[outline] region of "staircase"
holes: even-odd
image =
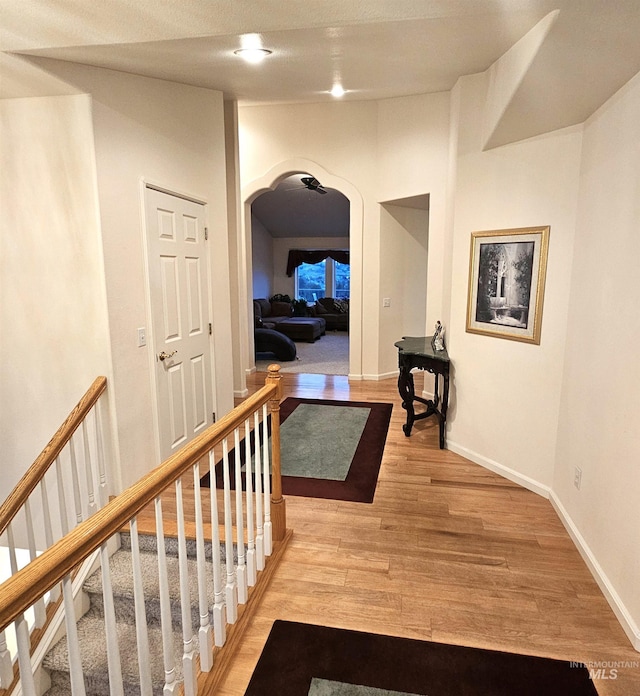
[[[100,400],[106,389],[106,378],[98,377],[0,507],[0,540],[9,550],[12,576],[0,584],[0,695],[20,684],[23,696],[39,696],[47,687],[50,694],[140,694],[185,693],[189,696],[214,692],[224,678],[231,658],[240,646],[244,632],[290,538],[280,476],[279,404],[282,394],[278,365],[271,366],[265,386],[117,496],[110,496],[107,478],[109,448],[105,446],[109,410]],[[215,479],[215,467],[219,465],[223,473],[221,486],[205,494],[199,483],[205,470]],[[17,568],[18,533],[27,540],[30,561],[22,570]],[[246,487],[232,488],[232,479],[242,481],[241,458],[228,456],[245,442]],[[9,626],[17,637],[17,661],[10,651],[5,634]],[[24,612],[35,608],[36,622],[32,634]],[[53,634],[59,631],[67,633],[47,654]],[[131,553],[131,538],[120,530],[130,528],[139,541]],[[207,537],[227,543],[219,549],[205,542]],[[99,569],[83,581],[86,566]],[[248,443],[255,441],[255,458],[251,460]],[[48,591],[56,598],[46,605]],[[202,672],[197,675],[199,649]],[[167,505],[167,517],[163,511],[163,497]]]
[[[131,544],[130,534],[121,533],[121,548],[109,559],[125,696],[140,695],[140,681],[137,655]],[[87,696],[108,696],[110,692],[105,639],[103,596],[101,571],[97,569],[84,583],[83,590],[89,601],[89,610],[79,620],[77,624]],[[154,695],[162,696],[165,677],[163,662],[158,571],[157,540],[155,536],[140,535],[139,540],[141,568],[142,572],[150,650],[149,659]],[[181,666],[183,646],[179,592],[178,546],[177,539],[166,537],[165,548],[170,592],[174,650],[178,681],[182,681]],[[46,693],[52,696],[71,696],[67,638],[62,638],[48,653],[42,664],[51,678],[51,687]],[[197,629],[200,624],[196,564],[196,546],[194,541],[186,541],[189,567],[192,629],[197,650]],[[212,577],[213,571],[211,542],[205,544],[207,576]],[[212,606],[214,601],[212,586],[209,582],[208,606]],[[225,558],[225,544],[221,544],[221,558]],[[222,574],[226,574],[226,567],[222,564]]]

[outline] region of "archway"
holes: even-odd
[[[239,299],[245,316],[241,317],[240,328],[241,333],[240,342],[245,375],[255,368],[254,355],[253,334],[249,329],[253,315],[252,300],[252,250],[251,205],[258,196],[269,190],[273,190],[283,179],[296,173],[305,172],[321,181],[325,187],[334,189],[342,193],[349,201],[350,206],[349,214],[351,265],[351,287],[349,331],[350,336],[349,379],[362,379],[362,331],[363,265],[363,200],[357,189],[349,182],[333,175],[316,162],[300,158],[296,158],[277,164],[262,177],[251,182],[242,188],[242,233],[241,248],[243,252],[243,259],[240,282],[241,293],[245,295]]]

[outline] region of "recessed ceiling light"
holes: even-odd
[[[332,88],[330,92],[330,94],[334,97],[338,98],[343,96],[345,93],[345,91],[341,84],[335,84]]]
[[[265,59],[264,58],[272,53],[270,50],[262,48],[243,48],[235,51],[234,50],[234,54],[240,57],[246,61],[250,63],[258,63]]]

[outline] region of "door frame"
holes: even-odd
[[[245,376],[255,371],[254,348],[254,337],[250,328],[253,324],[252,269],[252,248],[251,205],[259,195],[275,188],[281,180],[292,174],[306,172],[318,178],[328,188],[336,189],[350,200],[350,221],[349,230],[351,261],[351,276],[349,324],[349,380],[363,380],[363,263],[364,241],[364,205],[362,196],[356,187],[348,181],[332,174],[316,162],[302,158],[293,158],[276,164],[261,177],[247,183],[242,189],[242,199],[241,238],[239,246],[243,253],[242,266],[245,274],[239,279],[240,328],[240,339],[243,367],[243,380],[247,381]]]
[[[169,187],[148,178],[140,177],[140,188],[143,254],[144,260],[145,327],[148,363],[148,372],[151,394],[152,416],[154,435],[154,445],[156,465],[162,464],[159,408],[158,399],[158,387],[155,368],[155,335],[153,323],[152,300],[150,281],[150,268],[148,229],[147,224],[146,191],[150,189],[203,206],[205,222],[205,226],[209,229],[209,203],[205,198]],[[211,401],[213,412],[217,413],[215,358],[213,333],[209,337],[209,349],[211,377]],[[208,247],[206,257],[207,271],[208,275],[207,282],[208,319],[213,325],[213,308],[211,247]]]

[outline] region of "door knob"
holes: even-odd
[[[159,361],[163,361],[170,358],[178,352],[179,351],[175,350],[170,353],[165,353],[163,350],[158,356]]]

